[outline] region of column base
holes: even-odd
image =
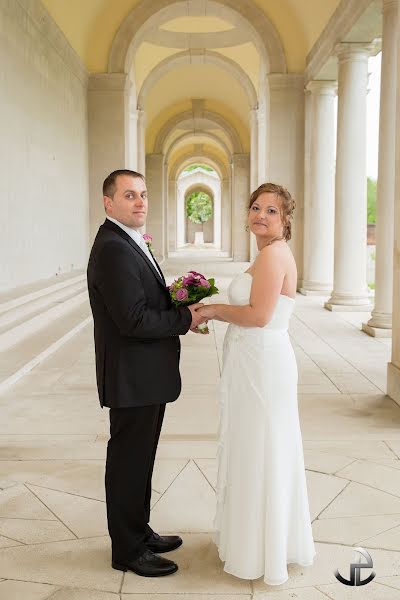
[[[331,288],[328,290],[312,290],[301,287],[298,292],[305,296],[320,296],[324,297],[328,296],[331,292]]]
[[[302,284],[299,291],[303,295],[308,296],[306,295],[315,296],[329,296],[332,294],[333,286],[333,282],[328,283],[326,282],[321,282],[310,280],[303,280]]]
[[[357,305],[347,304],[335,304],[329,301],[324,303],[324,308],[333,312],[370,312],[373,306],[372,304]]]
[[[387,395],[391,398],[398,404],[400,405],[400,368],[391,362],[392,363],[388,363],[387,376]]]
[[[324,308],[331,311],[352,312],[371,312],[373,308],[373,305],[368,295],[352,295],[349,293],[348,295],[336,293],[332,295],[324,305]]]
[[[390,328],[382,328],[374,326],[372,326],[367,323],[362,323],[362,331],[373,337],[386,338],[391,338],[392,336],[392,329]]]

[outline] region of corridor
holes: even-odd
[[[242,581],[224,573],[212,541],[216,470],[215,460],[218,419],[217,386],[221,367],[223,338],[226,324],[215,322],[209,336],[188,334],[182,338],[182,395],[167,410],[154,477],[152,527],[161,533],[181,533],[185,545],[170,555],[179,565],[178,574],[165,578],[148,579],[111,570],[109,540],[107,535],[103,479],[108,427],[107,409],[99,408],[94,377],[93,327],[91,321],[62,346],[0,395],[0,600],[8,600],[236,600],[264,599],[273,600],[341,600],[355,598],[358,591],[339,583],[332,573],[336,569],[348,579],[350,562],[354,561],[353,547],[363,546],[372,556],[376,579],[362,590],[363,599],[400,600],[400,407],[385,394],[387,363],[390,359],[390,339],[369,337],[359,330],[366,314],[358,312],[330,312],[323,309],[324,297],[298,295],[290,332],[299,367],[299,404],[311,513],[318,557],[312,567],[289,566],[289,579],[283,586],[271,587],[259,581]],[[221,293],[215,301],[223,301],[231,278],[249,265],[220,258],[207,263],[194,260],[189,266],[187,258],[168,259],[162,266],[168,282],[191,267],[215,279]],[[87,300],[80,309],[81,321],[90,315]],[[19,361],[18,351],[12,352],[12,360]]]

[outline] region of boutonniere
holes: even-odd
[[[143,236],[143,238],[149,250],[151,251],[153,250],[152,245],[152,236],[146,233]]]

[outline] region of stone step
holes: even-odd
[[[33,299],[22,302],[6,311],[0,314],[0,335],[15,327],[24,323],[28,320],[53,307],[72,299],[82,293],[87,289],[86,281],[82,281],[80,277],[77,283],[73,282],[60,288],[58,287],[54,290],[40,295]]]
[[[34,323],[30,330],[25,330],[25,336],[21,335],[19,340],[13,344],[11,352],[8,348],[0,352],[0,393],[6,390],[46,359],[91,322],[92,320],[88,299],[86,291],[75,298],[64,303],[62,307],[56,306],[37,317],[41,317],[47,313],[47,323]],[[55,310],[61,308],[61,312]]]
[[[57,276],[50,279],[42,280],[28,284],[0,294],[0,314],[4,313],[25,304],[27,304],[39,298],[58,291],[78,283],[83,283],[86,279],[86,273],[80,270]]]
[[[88,302],[88,295],[86,290],[85,290],[53,305],[40,312],[34,316],[25,320],[17,325],[10,328],[0,334],[0,353],[9,350],[19,343],[24,341],[27,338],[41,331],[53,322],[59,319],[63,319],[69,312],[83,304]]]

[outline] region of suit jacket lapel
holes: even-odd
[[[157,279],[162,285],[164,288],[165,286],[165,281],[163,277],[162,279],[160,272],[155,268],[153,264],[142,250],[138,245],[127,233],[128,241],[135,251],[136,251],[143,257]],[[158,266],[157,262],[155,261],[157,265]]]
[[[163,276],[161,278],[161,270],[160,272],[155,268],[153,264],[135,241],[122,229],[117,225],[108,219],[106,219],[103,225],[107,228],[112,229],[116,233],[122,237],[128,242],[135,252],[139,253],[144,259],[159,283],[165,290],[166,284],[165,280]],[[154,259],[156,263],[158,268],[158,262]]]
[[[166,285],[166,282],[164,276],[160,267],[153,253],[149,247],[149,251],[153,258],[155,263],[156,264],[160,275],[161,275],[164,285]]]

